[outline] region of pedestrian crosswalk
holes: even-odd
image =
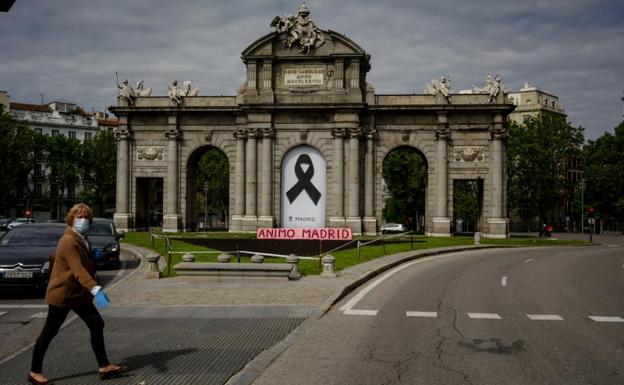
[[[466,312],[465,315],[468,319],[477,320],[504,320],[512,317],[504,317],[497,313]],[[557,314],[525,314],[526,318],[532,321],[566,321],[563,317]],[[586,317],[592,321],[602,323],[624,323],[624,318],[619,316],[586,315]],[[343,315],[368,316],[377,316],[380,311],[367,309],[345,309],[340,311],[342,311]],[[411,318],[438,318],[439,316],[438,312],[434,311],[406,311],[404,316]]]

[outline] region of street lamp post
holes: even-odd
[[[582,179],[580,184],[581,190],[581,233],[584,233],[584,191],[585,183],[583,179]]]

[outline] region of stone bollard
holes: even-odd
[[[218,256],[217,261],[221,263],[230,263],[231,259],[231,255],[230,255],[226,253],[223,253]]]
[[[251,258],[251,262],[254,263],[262,263],[264,262],[264,258],[263,256],[258,254],[254,254]]]
[[[480,245],[480,242],[481,236],[480,232],[475,232],[474,237],[474,244],[476,245]]]
[[[334,256],[327,254],[329,255],[325,255],[322,259],[323,270],[321,274],[321,276],[326,277],[336,277],[335,268],[335,257],[332,257]]]
[[[194,262],[195,260],[195,256],[191,253],[187,253],[183,255],[182,260],[184,262]]]
[[[161,276],[158,264],[159,260],[161,257],[160,255],[156,253],[152,253],[147,256],[146,259],[148,263],[148,270],[146,274],[146,278],[152,279],[153,278],[157,279]]]
[[[297,280],[301,278],[301,274],[298,270],[298,265],[299,257],[293,254],[290,254],[287,258],[286,262],[291,265],[291,271],[288,278],[290,280]]]

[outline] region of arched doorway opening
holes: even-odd
[[[383,160],[382,173],[382,189],[383,219],[382,232],[386,223],[402,224],[406,230],[424,233],[426,221],[425,216],[428,170],[427,161],[424,155],[418,149],[408,146],[401,146],[390,151]]]
[[[452,224],[454,233],[458,235],[480,231],[480,218],[482,214],[483,196],[483,179],[457,179],[453,181],[453,220]]]
[[[227,230],[229,225],[229,164],[226,154],[221,150],[213,146],[204,146],[197,149],[189,156],[187,166],[186,229],[194,231],[221,230]]]

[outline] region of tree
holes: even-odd
[[[105,209],[106,205],[113,202],[116,194],[116,156],[117,152],[116,147],[116,143],[113,131],[101,131],[94,136],[92,140],[85,140],[82,145],[83,185],[83,191],[81,194],[81,199],[91,205],[98,207],[99,216],[105,216]]]
[[[62,135],[55,135],[47,138],[46,148],[47,158],[47,165],[50,169],[49,179],[52,190],[57,196],[57,200],[56,204],[57,210],[57,218],[61,218],[60,207],[60,197],[63,193],[65,189],[74,189],[80,182],[80,177],[82,173],[81,160],[81,142],[74,138],[67,138]]]
[[[208,208],[221,213],[221,217],[225,222],[225,227],[228,227],[229,187],[229,167],[226,155],[221,151],[215,148],[211,148],[199,159],[197,170],[197,192],[204,194],[204,185],[207,184],[207,206]]]
[[[583,142],[583,128],[577,128],[570,125],[562,116],[547,112],[543,112],[536,117],[530,118],[523,124],[509,123],[509,137],[507,151],[508,187],[509,208],[516,210],[520,217],[526,220],[539,217],[543,222],[552,208],[561,206],[566,185],[565,163],[568,159],[580,155]]]
[[[624,120],[614,130],[614,134],[606,133],[594,141],[590,140],[585,148],[584,167],[585,191],[585,206],[596,208],[596,214],[602,218],[624,218],[624,178],[624,162],[622,158],[624,151]]]
[[[455,180],[453,190],[453,209],[454,219],[462,219],[464,222],[464,226],[463,231],[467,231],[471,228],[477,229],[480,212],[479,201],[479,184],[478,180]]]
[[[0,210],[5,213],[9,207],[12,200],[18,198],[22,198],[28,189],[28,176],[33,167],[33,133],[28,124],[14,120],[7,113],[0,115]]]
[[[385,220],[389,222],[409,223],[411,217],[411,227],[417,228],[418,218],[424,214],[425,210],[425,194],[427,179],[427,174],[426,163],[423,157],[417,150],[407,147],[401,147],[389,153],[383,163],[382,175],[391,198],[386,199],[383,215]]]

